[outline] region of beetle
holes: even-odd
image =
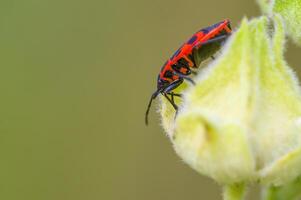
[[[148,116],[151,106],[153,100],[161,93],[171,104],[176,111],[178,110],[178,106],[174,103],[174,96],[181,97],[181,94],[177,94],[172,91],[183,83],[184,79],[194,84],[193,80],[189,76],[196,73],[191,69],[197,68],[200,64],[203,61],[210,57],[214,58],[213,56],[221,47],[224,42],[231,33],[231,28],[230,21],[226,19],[220,22],[210,26],[202,29],[198,31],[173,54],[171,58],[168,59],[162,67],[157,79],[157,89],[151,96],[145,115],[145,124],[148,125]]]

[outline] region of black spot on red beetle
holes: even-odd
[[[210,31],[216,28],[221,24],[224,22],[220,22],[218,23],[217,23],[213,25],[206,28],[201,29],[200,31],[204,33],[205,34],[209,33]]]
[[[197,37],[197,36],[194,35],[193,37],[188,40],[187,44],[191,44],[190,45],[194,43],[196,41]]]

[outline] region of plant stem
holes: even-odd
[[[226,200],[243,200],[245,198],[246,188],[245,184],[234,184],[232,185],[228,185],[224,186],[223,193],[223,199]]]

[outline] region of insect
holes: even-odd
[[[174,96],[181,97],[181,94],[177,94],[172,91],[183,83],[184,79],[194,84],[193,80],[190,77],[190,75],[196,73],[191,69],[199,67],[200,63],[208,58],[213,56],[221,47],[224,42],[231,33],[231,28],[229,20],[224,20],[220,22],[208,27],[202,29],[198,31],[186,42],[177,50],[171,58],[167,60],[165,64],[162,67],[157,79],[157,89],[152,95],[149,102],[145,115],[145,124],[148,125],[148,116],[152,102],[159,94],[162,94],[171,104],[176,111],[178,110],[178,106],[174,103]]]

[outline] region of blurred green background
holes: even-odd
[[[156,77],[162,64],[177,48],[197,30],[226,18],[230,19],[235,28],[243,16],[253,17],[261,14],[254,1],[242,0],[215,1],[195,0],[186,1],[172,0],[161,1],[129,0],[99,0],[74,1],[62,0],[0,0],[0,89],[1,93],[0,122],[0,199],[11,200],[124,200],[203,199],[210,200],[221,199],[221,191],[218,185],[208,178],[199,175],[187,166],[176,156],[168,139],[160,127],[158,117],[153,106],[151,111],[149,128],[144,125],[144,113],[150,96],[156,86]],[[297,69],[299,48],[289,44],[287,55],[288,62]]]

